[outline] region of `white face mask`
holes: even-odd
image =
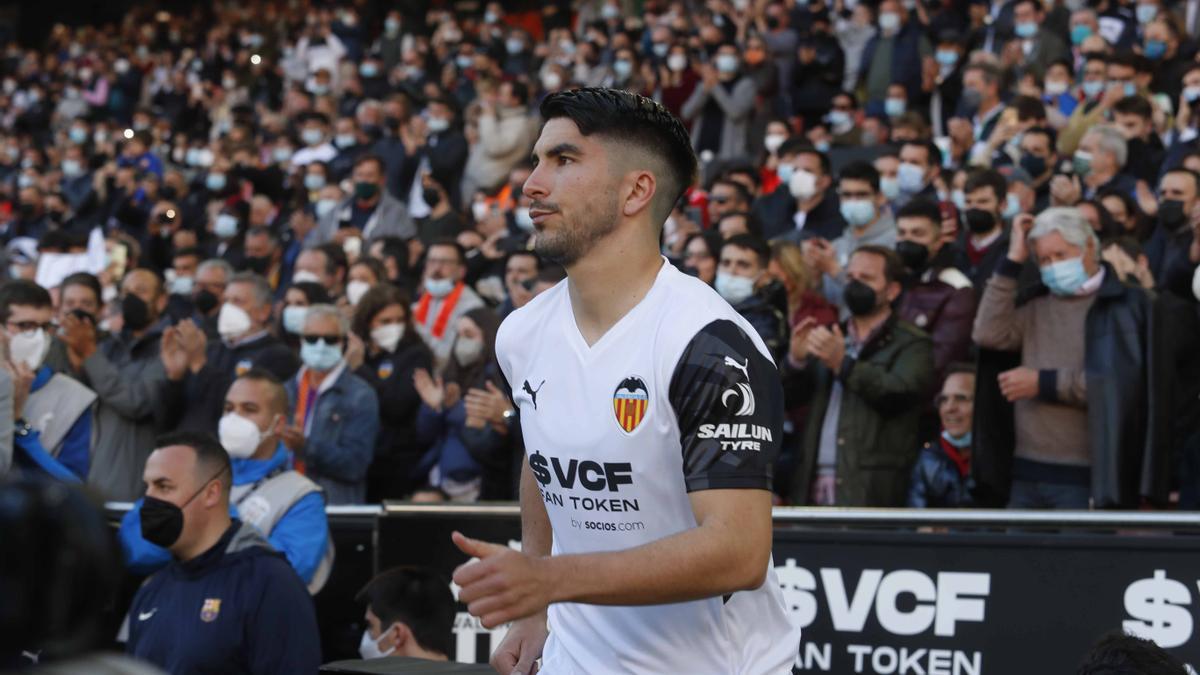
[[[405,329],[405,325],[401,323],[395,324],[387,324],[374,329],[370,333],[371,339],[383,350],[389,352],[393,352],[404,335]]]
[[[346,289],[347,299],[352,306],[356,306],[366,292],[372,287],[368,282],[355,280],[348,283]]]
[[[360,642],[359,651],[360,655],[364,660],[368,660],[385,657],[393,653],[395,649],[395,646],[386,651],[382,651],[379,646],[379,640],[372,639],[368,627],[364,632]],[[384,637],[381,635],[380,640]]]
[[[227,413],[219,421],[218,435],[221,444],[232,458],[243,459],[251,457],[255,452],[262,441],[268,434],[261,431],[253,421],[235,413]]]
[[[753,295],[755,279],[735,275],[719,271],[715,280],[715,287],[719,295],[732,305],[737,305]]]
[[[320,278],[314,273],[307,270],[301,270],[294,273],[292,280],[293,283],[299,283],[308,282],[320,284]]]
[[[222,306],[218,316],[218,333],[224,339],[233,339],[248,333],[253,325],[253,321],[246,311],[226,301]]]
[[[787,140],[787,136],[783,134],[769,134],[764,137],[764,147],[769,153],[774,154],[783,143]]]
[[[796,199],[802,201],[806,201],[814,196],[817,191],[817,183],[816,176],[810,172],[802,170],[795,170],[789,179],[788,184],[788,188],[791,195]]]
[[[9,338],[9,346],[11,359],[15,362],[23,363],[32,370],[36,371],[41,365],[50,346],[50,341],[44,330],[39,328],[35,330],[22,332]]]
[[[460,366],[469,366],[477,362],[482,354],[484,346],[483,341],[478,339],[459,337],[454,346],[454,355]]]

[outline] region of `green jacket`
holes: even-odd
[[[843,394],[837,428],[836,505],[877,507],[904,506],[908,488],[909,474],[919,449],[918,428],[919,414],[934,392],[933,343],[927,334],[893,314],[863,347],[857,359],[847,354],[836,375],[811,355],[801,369],[785,364],[784,380],[786,407],[809,404],[809,414],[792,483],[790,499],[799,506],[809,503],[809,489],[815,474],[822,426],[835,378],[842,382]]]

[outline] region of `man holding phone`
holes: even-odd
[[[533,298],[533,289],[538,273],[541,269],[541,260],[534,251],[524,250],[518,250],[510,253],[505,264],[505,273],[504,282],[508,297],[498,310],[502,319],[514,310],[522,307]]]

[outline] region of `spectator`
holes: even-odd
[[[95,276],[85,272],[80,272],[65,277],[58,288],[58,322],[60,327],[65,324],[67,316],[72,315],[98,325],[102,312],[103,305],[101,284]],[[60,335],[56,332],[51,338],[51,342],[44,363],[57,373],[73,374],[66,347]],[[97,331],[97,339],[101,341],[107,337],[107,332]]]
[[[904,503],[918,440],[917,427],[921,401],[933,383],[933,361],[931,341],[924,333],[895,316],[891,306],[901,292],[902,265],[894,252],[885,247],[868,245],[857,250],[850,258],[844,299],[852,314],[844,332],[838,323],[831,329],[817,326],[814,318],[805,319],[792,332],[784,376],[787,406],[809,404],[811,409],[789,498],[796,504],[855,506],[898,506]]]
[[[720,247],[722,242],[718,233],[708,232],[704,233],[695,233],[688,236],[684,246],[683,269],[697,277],[710,286],[714,286],[719,261]]]
[[[319,304],[329,304],[331,300],[324,288],[316,282],[294,282],[285,293],[279,318],[280,324],[279,334],[284,343],[295,353],[299,354],[300,342],[308,307]]]
[[[343,248],[332,242],[302,252],[296,260],[295,271],[292,278],[292,282],[317,282],[332,298],[341,297],[344,293],[348,272],[348,263]]]
[[[982,348],[1021,351],[1021,367],[1002,373],[996,383],[1004,397],[1015,406],[1016,434],[1010,503],[1011,508],[1107,508],[1136,505],[1145,485],[1154,485],[1152,476],[1119,467],[1155,467],[1154,426],[1139,411],[1157,396],[1147,375],[1154,353],[1149,334],[1150,299],[1144,290],[1124,285],[1109,266],[1101,261],[1096,235],[1075,208],[1051,208],[1034,218],[1022,214],[1017,235],[1012,237],[1007,256],[986,286],[972,336]],[[1045,286],[1050,291],[1017,308],[1015,276],[1029,255],[1031,245]],[[986,435],[989,410],[977,410],[978,430]],[[982,388],[996,386],[989,382],[980,382]]]
[[[937,200],[937,188],[934,182],[939,178],[942,161],[942,153],[931,141],[907,141],[901,147],[899,155],[900,164],[897,177],[900,197],[892,202],[899,208],[911,200],[918,198]]]
[[[341,244],[348,238],[359,238],[367,242],[386,236],[396,236],[406,239],[416,237],[416,227],[408,214],[406,205],[389,194],[384,189],[384,162],[378,155],[367,154],[360,157],[355,164],[353,171],[354,192],[327,214],[320,218],[314,235],[305,244],[311,247],[331,241]]]
[[[481,102],[481,109],[478,121],[478,139],[470,150],[465,168],[460,204],[469,202],[477,190],[491,194],[507,180],[511,170],[527,158],[534,141],[537,130],[528,110],[528,89],[521,81],[510,81],[500,85],[494,97],[485,97]]]
[[[712,62],[701,67],[701,79],[690,97],[682,106],[682,119],[691,122],[693,146],[699,154],[709,153],[713,159],[730,159],[742,156],[746,152],[749,117],[753,110],[756,92],[754,80],[742,74],[741,58],[735,45],[726,42],[717,49]]]
[[[1006,54],[1010,62],[1015,60],[1024,66],[1026,70],[1043,75],[1050,65],[1068,56],[1068,47],[1052,26],[1046,24],[1046,16],[1042,5],[1035,0],[1019,0],[1013,4],[1014,38],[1005,49],[1012,52],[1011,56]]]
[[[788,333],[806,318],[812,316],[818,326],[829,326],[837,322],[837,310],[816,291],[813,271],[809,266],[799,245],[788,242],[777,241],[770,244],[771,256],[768,272],[783,284],[787,295],[788,305]]]
[[[365,619],[368,626],[363,635],[359,649],[360,654],[365,660],[392,655],[435,661],[447,661],[451,652],[451,641],[456,613],[455,603],[448,581],[433,571],[424,569],[399,567],[386,570],[375,577],[354,597],[357,602],[366,604]]]
[[[879,31],[866,45],[862,56],[859,83],[866,88],[866,113],[874,115],[882,114],[888,86],[894,83],[902,85],[911,101],[922,97],[922,72],[933,66],[933,50],[919,23],[910,19],[908,14],[896,0],[885,0],[879,5],[878,22]]]
[[[1000,263],[1008,249],[1009,235],[1001,214],[1007,195],[1006,181],[999,172],[988,169],[974,171],[969,174],[963,188],[965,208],[962,212],[963,227],[958,239],[959,258],[957,266],[965,272],[976,289],[981,289]]]
[[[225,291],[234,275],[233,267],[223,260],[217,259],[209,259],[197,265],[195,281],[190,296],[195,310],[191,317],[196,326],[200,328],[208,339],[215,340],[219,338],[218,319]]]
[[[441,372],[447,367],[457,333],[458,319],[468,312],[484,305],[482,300],[464,281],[466,270],[466,258],[464,249],[455,242],[442,240],[431,245],[426,255],[423,282],[423,291],[412,309],[416,330],[433,352],[436,372]]]
[[[11,280],[0,286],[0,319],[4,324],[4,335],[13,376],[13,418],[15,422],[13,458],[12,463],[21,472],[31,476],[44,476],[75,483],[81,482],[87,478],[92,458],[90,448],[93,424],[93,404],[97,398],[95,392],[74,379],[58,373],[44,363],[50,347],[53,310],[50,294],[31,280]]]
[[[253,526],[230,517],[230,458],[211,434],[181,433],[161,437],[145,463],[146,498],[141,510],[141,530],[146,540],[169,550],[174,560],[141,586],[134,598],[127,617],[126,653],[174,672],[211,671],[230,672],[316,672],[321,659],[315,610],[301,580],[283,558]],[[204,624],[215,624],[214,630],[195,630],[197,606]],[[187,649],[179,646],[180,635],[187,635]]]
[[[764,236],[769,239],[783,238],[795,242],[808,238],[817,237],[832,241],[840,237],[846,226],[833,185],[830,162],[826,155],[799,139],[789,139],[778,149],[779,163],[777,168],[780,184],[772,193],[757,200],[753,211],[763,226]]]
[[[770,247],[761,238],[748,234],[736,235],[725,241],[722,247],[715,285],[717,291],[758,333],[776,361],[782,356],[788,330],[786,314],[787,300],[784,285],[767,272],[771,257]]]
[[[726,215],[734,213],[744,213],[749,210],[752,197],[749,191],[739,183],[726,178],[718,178],[709,190],[708,199],[709,204],[708,209],[709,222],[716,224]]]
[[[365,503],[367,471],[372,459],[380,425],[378,399],[370,386],[348,369],[344,354],[348,331],[347,323],[336,309],[328,304],[309,307],[305,317],[301,358],[304,365],[294,378],[288,379],[286,387],[294,418],[283,430],[283,442],[306,467],[306,474],[324,490],[328,505]]]
[[[972,506],[970,468],[975,382],[976,378],[974,368],[959,364],[949,366],[942,388],[935,401],[941,423],[941,431],[938,438],[923,444],[913,469],[908,495],[907,506],[911,508],[952,508]]]
[[[532,287],[542,266],[540,257],[532,251],[514,251],[506,258],[504,280],[506,295],[505,299],[498,309],[498,315],[501,320],[513,311],[522,307],[532,299]]]
[[[424,198],[425,184],[423,180],[426,175],[443,188],[446,198],[446,204],[452,208],[458,208],[462,176],[468,155],[468,144],[459,127],[455,105],[449,99],[440,98],[429,101],[427,109],[428,120],[424,125],[424,135],[420,126],[401,134],[407,154],[400,183],[410,188],[402,196],[408,203],[410,216],[415,219],[428,217],[430,209],[436,206]]]
[[[347,363],[354,373],[373,388],[379,403],[380,423],[373,459],[367,472],[367,501],[371,503],[407,497],[426,481],[414,472],[425,449],[415,440],[415,427],[420,398],[413,384],[413,375],[419,369],[429,370],[432,366],[432,355],[414,328],[410,312],[411,302],[404,292],[388,284],[380,284],[367,291],[355,308],[351,326],[351,346],[346,355]]]

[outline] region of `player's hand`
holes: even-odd
[[[548,635],[547,619],[544,613],[539,613],[513,623],[504,638],[491,657],[490,664],[500,675],[533,675],[538,672],[537,660],[542,654]]]
[[[1031,399],[1037,396],[1038,390],[1038,371],[1025,367],[1019,367],[1000,374],[998,378],[1001,392],[1009,402],[1015,402],[1019,400]]]
[[[468,606],[469,612],[480,619],[483,626],[490,629],[511,621],[544,614],[552,598],[547,559],[531,556],[500,545],[471,539],[456,531],[452,535],[452,540],[461,551],[480,560],[463,564],[454,572],[453,581],[460,586],[459,600]]]

